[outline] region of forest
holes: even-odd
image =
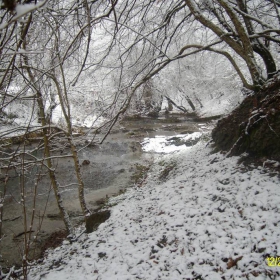
[[[280,4],[279,0],[73,0],[2,0],[0,14],[0,158],[0,239],[6,238],[2,228],[5,217],[5,209],[13,199],[20,205],[23,219],[22,266],[19,270],[23,278],[27,279],[30,268],[28,258],[36,230],[34,224],[38,203],[38,190],[42,178],[47,176],[70,241],[74,242],[78,237],[63,201],[63,187],[56,170],[57,159],[71,160],[79,206],[84,220],[88,221],[92,213],[85,199],[85,185],[81,167],[88,164],[79,158],[79,152],[88,147],[102,144],[122,119],[144,117],[157,118],[162,114],[172,114],[172,110],[184,115],[201,119],[211,117],[219,118],[209,139],[214,151],[231,156],[244,156],[249,163],[263,164],[268,161],[274,163],[280,161],[280,77],[279,72],[280,36]],[[18,177],[18,186],[11,196],[10,184],[14,184],[13,177]],[[32,205],[27,206],[26,197],[32,192]],[[31,189],[26,180],[29,176],[35,178]],[[4,279],[13,276],[10,270],[2,273]],[[206,279],[193,277],[184,279]]]

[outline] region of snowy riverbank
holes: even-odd
[[[110,200],[111,217],[104,223],[100,225],[97,231],[90,234],[83,234],[73,245],[66,242],[60,247],[50,252],[47,258],[30,272],[30,279],[84,279],[114,280],[143,279],[148,280],[167,279],[280,279],[280,267],[269,267],[265,258],[280,256],[280,202],[279,177],[270,174],[265,167],[249,168],[237,163],[239,157],[227,158],[221,154],[211,154],[211,147],[205,147],[206,143],[202,141],[197,144],[168,154],[160,154],[151,168],[143,185],[129,190],[124,194]],[[144,145],[150,145],[147,140]]]

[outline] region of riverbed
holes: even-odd
[[[204,129],[204,123],[184,116],[170,116],[159,118],[128,118],[120,122],[106,139],[102,145],[78,145],[79,156],[83,178],[85,185],[85,197],[88,207],[93,211],[99,207],[106,198],[115,195],[136,184],[138,179],[142,176],[141,171],[151,164],[155,155],[151,153],[143,152],[141,148],[141,143],[145,137],[166,136],[171,136],[179,134],[186,134],[200,131]],[[27,207],[27,222],[30,223],[30,217],[34,208],[34,223],[32,229],[31,236],[37,235],[29,257],[36,259],[41,256],[41,250],[50,234],[64,229],[64,225],[59,213],[49,180],[45,173],[37,168],[30,171],[25,182],[25,199]],[[22,209],[20,201],[19,180],[16,173],[11,176],[8,184],[9,188],[6,198],[4,207],[3,230],[4,236],[1,242],[1,267],[7,267],[14,265],[20,266],[22,257],[22,244],[24,228]],[[56,167],[56,173],[63,197],[64,204],[70,215],[73,224],[80,224],[83,220],[79,205],[77,187],[72,158],[58,158],[54,163]],[[93,136],[90,130],[85,130],[84,143],[89,143]],[[33,204],[36,182],[38,186],[35,208]],[[70,151],[66,148],[59,153],[67,155]]]

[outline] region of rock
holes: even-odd
[[[82,165],[89,165],[90,163],[90,161],[88,160],[83,160]]]
[[[47,218],[51,219],[52,220],[62,220],[62,215],[60,213],[54,214],[50,214],[52,213],[48,214],[47,213]]]
[[[96,230],[100,224],[104,222],[108,219],[109,219],[110,215],[110,211],[109,210],[105,210],[105,211],[94,213],[88,217],[86,219],[86,232],[89,233],[90,233]]]
[[[104,252],[99,252],[98,255],[99,258],[103,258],[106,257],[106,253]]]
[[[188,147],[192,146],[196,144],[197,144],[200,139],[200,137],[194,139],[190,139],[186,140],[180,137],[175,136],[173,137],[172,137],[166,140],[168,141],[172,143],[172,144],[176,146],[180,146],[184,145]]]
[[[154,118],[158,118],[159,116],[159,112],[157,111],[152,111],[148,113],[147,116]]]

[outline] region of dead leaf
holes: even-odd
[[[243,257],[244,256],[241,256],[235,259],[229,258],[229,260],[227,264],[227,269],[233,268],[232,267],[237,265],[237,262],[241,260]]]

